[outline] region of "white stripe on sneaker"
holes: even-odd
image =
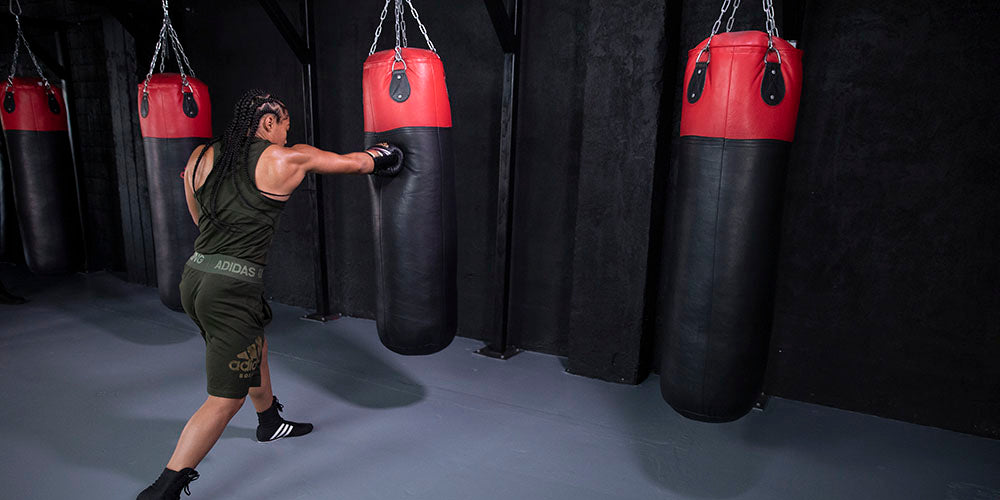
[[[279,438],[279,434],[283,431],[284,431],[287,424],[281,424],[269,440],[270,441]]]
[[[281,438],[286,437],[290,434],[293,429],[293,426],[290,424],[285,424],[287,427],[284,433],[280,436]]]

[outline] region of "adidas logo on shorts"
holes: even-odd
[[[244,351],[238,354],[236,359],[230,362],[228,366],[231,371],[239,372],[239,378],[250,378],[260,365],[260,357],[263,350],[263,339],[259,335],[255,340],[254,344],[252,344]]]

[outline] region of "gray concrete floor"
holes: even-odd
[[[704,424],[682,419],[662,401],[655,375],[639,386],[618,385],[565,374],[563,358],[526,352],[504,363],[472,354],[481,343],[459,337],[446,351],[427,357],[401,357],[380,346],[372,321],[347,318],[325,324],[301,321],[304,309],[273,304],[275,319],[268,332],[275,391],[286,407],[285,417],[315,422],[316,430],[309,436],[266,444],[254,442],[255,414],[249,401],[198,470],[203,477],[191,485],[193,499],[575,499],[1000,499],[1000,442],[788,400],[772,399],[767,409],[730,424]],[[161,307],[154,289],[128,284],[107,273],[35,279],[4,265],[0,274],[8,286],[32,299],[26,306],[0,306],[0,439],[4,449],[0,466],[0,499],[130,499],[155,478],[164,465],[187,418],[204,400],[203,342],[188,317]]]

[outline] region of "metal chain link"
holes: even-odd
[[[426,27],[422,22],[417,11],[413,5],[411,0],[394,0],[395,33],[395,57],[396,61],[402,61],[402,57],[401,48],[408,48],[408,43],[405,17],[407,5],[417,24],[427,43],[429,49],[436,54],[437,52],[436,48],[429,37]],[[386,0],[379,18],[379,22],[376,28],[374,39],[369,51],[369,55],[374,54],[383,28],[384,22],[388,12],[389,5],[393,0]]]
[[[195,73],[184,51],[183,46],[176,31],[173,26],[168,14],[168,0],[163,0],[165,18],[171,43],[167,45],[173,48],[182,78],[182,85],[189,87],[184,69],[185,65],[192,77],[196,77]]]
[[[16,63],[18,56],[20,41],[19,39],[15,39],[15,46],[10,72],[7,79],[8,86],[12,87],[14,84],[13,80],[13,76],[16,71]]]
[[[723,18],[731,3],[731,0],[724,0],[720,13],[718,18],[713,25],[712,31],[710,37],[710,39],[716,35],[721,26],[722,18]]]
[[[778,56],[778,64],[781,65],[781,53],[774,47],[773,38],[779,36],[777,27],[774,16],[774,12],[772,0],[762,0],[763,7],[765,15],[765,26],[768,36],[768,47],[764,55],[764,62],[767,63],[768,54],[773,51]]]
[[[387,14],[388,7],[391,0],[386,0],[385,4],[381,13],[378,25],[375,32],[375,37],[370,49],[369,56],[374,54],[380,36],[382,31],[382,27]]]
[[[161,28],[154,51],[154,55],[151,61],[149,70],[144,81],[143,95],[147,94],[148,83],[153,73],[156,66],[156,63],[162,48],[162,44],[165,38],[166,24],[164,24]],[[162,63],[161,61],[161,73],[163,72]]]
[[[45,77],[40,65],[30,47],[29,43],[22,30],[20,23],[19,16],[15,17],[18,29],[18,34],[37,72],[42,80],[47,91],[51,93],[52,92],[50,84],[47,78]]]
[[[402,61],[401,50],[401,43],[400,8],[401,0],[394,0],[394,17],[395,25],[394,23],[395,35],[395,61]]]
[[[170,36],[172,40],[172,47],[174,50],[182,78],[182,85],[186,86],[190,89],[184,69],[185,65],[192,77],[197,77],[188,59],[178,36],[171,23],[169,27]]]
[[[775,15],[772,0],[762,0],[766,20],[765,23],[765,28],[770,37],[779,37],[778,27],[775,21]]]
[[[24,34],[20,21],[20,16],[23,12],[19,0],[10,0],[9,5],[9,11],[15,18],[17,29],[14,51],[9,74],[7,78],[8,85],[6,90],[13,91],[13,78],[16,71],[16,65],[19,54],[20,45],[23,44],[37,72],[43,83],[47,93],[52,94],[54,93],[48,80],[45,76],[33,52],[27,39]]]
[[[400,62],[403,58],[399,50],[402,47],[408,47],[409,45],[406,41],[406,7],[403,3],[403,0],[396,0],[396,60]]]
[[[19,54],[20,42],[21,42],[20,37],[15,37],[15,45],[9,74],[7,78],[8,86],[11,87],[14,85],[13,78],[16,71],[16,65]]]
[[[177,63],[182,80],[182,85],[190,90],[191,86],[187,79],[187,72],[193,77],[197,77],[187,57],[176,31],[173,27],[169,15],[169,0],[162,0],[163,21],[149,69],[143,84],[143,95],[148,95],[148,86],[158,59],[160,73],[165,72],[165,64],[172,50]],[[188,71],[185,72],[185,65]]]
[[[434,45],[430,39],[426,28],[420,19],[417,11],[413,5],[411,0],[406,0],[407,4],[409,4],[410,10],[414,18],[418,24],[418,26],[426,41],[430,50],[436,54],[437,53],[436,49]]]
[[[724,15],[730,6],[731,4],[731,0],[724,0],[719,16],[713,25],[713,27],[708,41],[703,49],[699,53],[696,62],[700,60],[701,55],[706,52],[709,53],[707,62],[710,62],[711,56],[710,48],[712,40],[717,33],[721,26]]]
[[[396,32],[396,48],[404,47],[408,47],[406,24],[405,17],[405,5],[402,0],[395,0]]]
[[[732,2],[733,9],[729,18],[726,24],[726,31],[730,32],[733,26],[736,12],[740,5],[741,0],[735,0],[734,4],[732,0],[724,0],[719,16],[713,25],[712,31],[708,41],[705,46],[699,53],[696,62],[700,61],[700,56],[706,52],[710,53],[706,62],[710,62],[711,58],[710,48],[712,40],[717,33],[721,26],[722,19]],[[762,5],[765,16],[765,30],[768,35],[768,48],[765,54],[765,63],[768,55],[771,51],[777,53],[779,65],[781,61],[781,55],[774,46],[773,37],[780,37],[775,19],[774,9],[772,0],[762,0]]]
[[[732,28],[733,28],[735,16],[737,11],[740,6],[741,0],[735,0],[733,5],[733,9],[730,17],[726,25],[726,32],[731,32]]]

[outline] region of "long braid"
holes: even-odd
[[[241,201],[245,206],[250,207],[249,200],[246,199],[238,185],[236,176],[240,166],[249,163],[250,145],[256,135],[261,118],[270,113],[281,119],[288,111],[282,101],[268,92],[258,89],[251,89],[243,94],[234,107],[234,118],[229,124],[224,135],[208,143],[206,149],[216,142],[221,142],[223,150],[221,156],[215,159],[213,170],[219,169],[216,180],[209,186],[208,203],[205,207],[205,213],[210,221],[218,222],[220,226],[231,229],[233,225],[224,222],[218,217],[217,202],[222,183],[227,179],[231,179]],[[245,175],[251,186],[257,185],[251,176],[249,168],[243,168]]]

